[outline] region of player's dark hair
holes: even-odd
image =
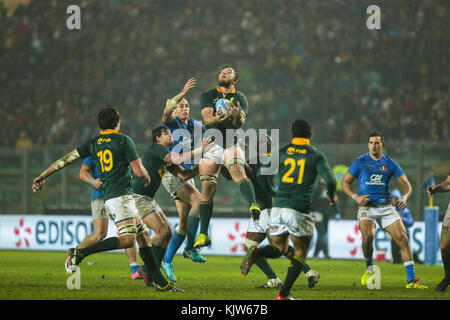
[[[310,138],[312,134],[310,125],[306,120],[302,119],[297,119],[292,123],[291,130],[293,137],[305,138],[309,139]]]
[[[219,69],[219,74],[226,68],[230,68],[234,70],[235,74],[235,80],[238,80],[239,78],[239,70],[238,72],[237,68],[230,64],[226,64],[222,65]]]
[[[154,129],[153,128],[152,135],[152,142],[155,143],[157,142],[157,138],[160,138],[162,134],[168,130],[170,129],[168,127],[163,125],[164,126],[160,126]]]
[[[118,124],[120,120],[120,116],[118,111],[114,108],[109,105],[106,106],[106,107],[101,110],[98,114],[98,123],[100,127],[102,130],[111,129],[115,129]]]
[[[371,136],[372,137],[380,137],[382,144],[385,145],[385,141],[384,136],[381,132],[377,131],[373,131],[373,132],[369,134],[369,140]]]

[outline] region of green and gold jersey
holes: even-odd
[[[219,99],[224,98],[229,99],[235,106],[239,102],[242,110],[247,116],[248,112],[248,102],[245,96],[242,92],[234,90],[230,93],[226,93],[222,92],[220,88],[218,87],[205,92],[201,96],[201,108],[213,108],[214,114],[216,113],[215,108],[216,103]],[[217,126],[206,126],[206,130],[213,128],[219,130],[222,134],[224,141],[226,138],[226,129],[235,129],[232,123],[231,119]],[[229,146],[230,142],[226,144]]]
[[[302,213],[309,213],[311,210],[313,188],[318,173],[326,180],[328,193],[333,197],[336,189],[336,181],[326,158],[324,154],[319,150],[311,145],[308,139],[298,138],[294,138],[290,144],[280,149],[279,154],[279,168],[280,182],[273,207],[290,208]]]
[[[77,150],[81,158],[91,156],[99,172],[99,177],[103,184],[102,189],[105,202],[110,199],[125,195],[131,194],[130,184],[131,176],[131,170],[129,163],[139,158],[133,140],[129,137],[114,130],[103,130],[100,135],[88,141],[84,144],[78,147]]]
[[[164,146],[159,144],[153,143],[146,150],[142,159],[143,166],[147,169],[151,182],[149,186],[145,187],[146,181],[140,179],[133,175],[131,183],[132,187],[132,192],[138,194],[146,196],[153,198],[159,187],[161,183],[162,178],[167,171],[166,163],[164,160],[165,156],[170,152],[168,148]]]
[[[261,168],[270,167],[270,163],[262,165],[260,162],[256,164],[251,164],[249,165],[255,173],[255,175],[249,177],[254,187],[256,199],[259,205],[261,210],[272,208],[273,197],[274,198],[276,194],[275,187],[275,180],[274,175],[261,175]]]

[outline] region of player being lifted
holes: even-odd
[[[294,246],[294,251],[285,281],[277,295],[277,300],[295,300],[289,292],[304,267],[314,231],[314,219],[311,211],[313,187],[318,173],[322,176],[326,182],[328,196],[332,205],[336,189],[336,181],[326,158],[324,154],[316,148],[310,145],[311,128],[308,122],[302,119],[298,119],[293,122],[291,129],[292,142],[279,150],[279,167],[280,183],[270,215],[269,234],[272,243],[279,251],[284,253],[288,252],[290,238]]]
[[[246,234],[244,245],[246,251],[241,264],[241,273],[246,276],[254,262],[267,277],[268,281],[261,286],[257,287],[263,289],[281,287],[282,282],[271,267],[266,258],[278,258],[284,255],[290,260],[294,254],[294,248],[290,245],[287,252],[283,253],[276,248],[270,245],[258,246],[267,236],[267,230],[269,226],[269,220],[273,199],[276,195],[274,174],[263,174],[263,168],[270,169],[271,151],[271,138],[266,136],[258,142],[255,154],[259,157],[254,161],[249,160],[245,166],[246,172],[254,187],[257,201],[262,211],[259,219],[257,220],[250,218]],[[320,275],[305,263],[303,270],[308,280],[308,287],[313,288],[318,281]],[[232,176],[226,175],[225,171],[225,177],[230,181]],[[261,159],[266,158],[265,164],[262,164]]]
[[[181,291],[168,282],[161,273],[151,246],[149,233],[145,228],[138,214],[135,203],[132,197],[130,188],[131,172],[130,167],[138,179],[143,180],[143,184],[150,184],[150,178],[147,171],[143,166],[141,160],[137,154],[134,142],[131,138],[119,132],[121,123],[118,111],[108,105],[98,113],[98,121],[101,131],[100,135],[88,141],[56,161],[38,177],[33,180],[32,188],[34,192],[42,190],[46,178],[70,164],[82,158],[90,156],[94,159],[95,164],[99,170],[106,210],[117,226],[120,236],[107,238],[84,248],[72,248],[68,250],[68,257],[65,264],[67,272],[74,272],[83,259],[90,255],[95,253],[131,247],[138,241],[140,255],[157,285],[156,289],[160,291]]]
[[[238,81],[238,73],[235,68],[230,65],[225,65],[220,70],[218,78],[218,87],[205,92],[201,96],[202,119],[207,129],[216,129],[221,135],[223,141],[215,141],[215,145],[209,151],[204,153],[199,165],[199,170],[202,189],[200,207],[200,233],[194,247],[198,248],[210,245],[211,241],[208,235],[208,227],[213,211],[213,200],[216,190],[216,182],[223,163],[226,166],[234,182],[238,185],[241,192],[248,204],[250,213],[253,218],[258,219],[261,211],[257,204],[253,185],[246,175],[244,167],[245,163],[245,155],[243,149],[235,139],[226,139],[228,130],[232,132],[236,129],[243,127],[248,113],[248,103],[245,95],[241,92],[236,90],[235,86]],[[219,114],[215,112],[215,106],[217,99],[226,98],[231,102],[227,105],[230,111]]]
[[[167,276],[173,281],[178,280],[173,272],[173,259],[175,254],[186,238],[186,246],[183,252],[183,256],[190,259],[195,262],[206,262],[205,258],[201,256],[197,249],[193,247],[200,221],[199,208],[201,195],[197,189],[193,178],[185,181],[168,171],[162,177],[162,183],[166,189],[173,198],[180,218],[180,223],[175,229],[169,244],[163,261],[162,266]],[[191,77],[186,83],[180,93],[172,98],[167,100],[162,119],[164,125],[170,129],[173,139],[173,143],[169,148],[170,151],[181,153],[191,151],[194,139],[194,133],[198,132],[200,139],[204,129],[204,125],[190,116],[190,107],[189,103],[185,97],[189,90],[195,87],[196,83],[195,79]],[[184,169],[189,170],[193,169],[192,161],[180,164]]]
[[[450,202],[444,217],[441,230],[440,247],[445,276],[435,289],[436,292],[444,292],[450,283]],[[427,186],[427,192],[430,197],[435,193],[442,193],[450,191],[450,172],[445,181],[438,185],[434,186]]]
[[[385,145],[383,135],[378,132],[374,132],[369,135],[368,147],[369,152],[356,159],[349,168],[342,181],[342,188],[345,194],[352,198],[359,205],[358,212],[359,228],[362,234],[362,246],[367,268],[361,279],[361,284],[365,286],[370,276],[374,273],[373,258],[373,243],[375,235],[376,222],[383,229],[388,232],[400,248],[402,259],[406,270],[407,280],[406,288],[427,289],[427,287],[419,283],[415,276],[413,257],[411,251],[406,230],[399,215],[392,204],[389,189],[389,182],[392,177],[396,178],[402,188],[403,195],[395,204],[401,209],[406,208],[406,202],[412,191],[410,182],[397,162],[383,154],[383,149]],[[359,194],[354,192],[351,185],[355,178],[358,180]]]
[[[173,174],[184,180],[189,180],[198,174],[198,167],[190,170],[184,170],[179,164],[192,160],[196,154],[200,154],[211,144],[211,140],[205,139],[202,143],[201,147],[190,152],[180,154],[172,152],[167,149],[174,143],[170,129],[164,126],[159,126],[152,131],[152,138],[153,142],[146,150],[142,159],[143,166],[148,170],[151,180],[150,185],[146,185],[141,179],[133,178],[131,182],[133,195],[140,216],[144,223],[150,228],[155,231],[156,235],[152,240],[152,244],[155,249],[156,260],[159,266],[165,254],[172,234],[166,217],[154,198],[155,194],[159,188],[162,178],[168,170]],[[147,285],[152,285],[152,280],[146,266],[142,268],[144,279]]]

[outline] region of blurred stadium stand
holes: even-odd
[[[46,191],[38,196],[31,193],[31,179],[52,161],[97,133],[96,112],[107,103],[119,107],[123,120],[122,131],[132,137],[142,150],[151,139],[151,130],[161,122],[160,115],[167,97],[177,94],[189,77],[197,77],[198,85],[189,95],[193,117],[200,119],[199,99],[202,92],[215,86],[219,65],[229,62],[236,65],[240,72],[238,88],[247,95],[250,107],[246,128],[280,128],[281,144],[289,140],[289,125],[296,116],[308,119],[313,127],[313,144],[322,147],[332,165],[349,163],[366,150],[367,133],[375,129],[384,132],[387,142],[386,153],[393,156],[404,168],[415,189],[409,205],[416,219],[421,217],[426,198],[420,184],[430,171],[435,171],[436,181],[442,181],[448,173],[449,147],[449,23],[450,3],[446,1],[416,0],[406,1],[377,1],[382,16],[381,30],[368,30],[366,9],[373,1],[318,0],[289,2],[278,0],[219,1],[181,0],[162,1],[76,0],[2,0],[0,8],[0,213],[24,213],[89,211],[89,187],[78,179],[78,166],[74,166],[50,178]],[[232,183],[219,183],[216,209],[225,214],[238,214],[243,202]],[[72,4],[81,6],[81,30],[70,31],[66,27],[66,7]],[[162,188],[157,194],[163,208],[173,208],[173,203]],[[344,199],[343,218],[355,218],[354,205]],[[443,211],[447,200],[437,197],[436,201]]]

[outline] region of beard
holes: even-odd
[[[229,87],[233,84],[234,80],[228,79],[223,79],[219,78],[218,81],[218,85],[222,87]]]

